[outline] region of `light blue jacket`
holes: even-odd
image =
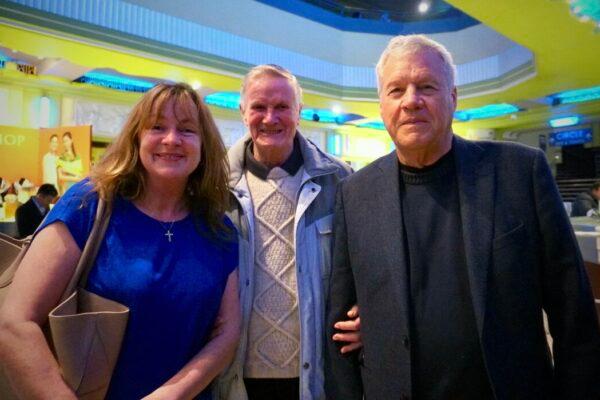
[[[314,144],[297,133],[304,164],[304,170],[295,213],[295,250],[301,338],[299,379],[300,379],[300,400],[325,400],[323,371],[325,298],[328,288],[331,269],[332,243],[332,223],[337,183],[353,171],[347,164],[323,152]],[[243,321],[240,342],[233,363],[222,375],[214,386],[214,398],[225,400],[248,400],[243,381],[243,363],[246,356],[248,324],[252,308],[254,285],[254,217],[252,203],[243,170],[245,147],[250,139],[248,135],[241,139],[229,150],[230,176],[229,184],[237,203],[229,215],[239,232],[240,257],[239,262],[240,300]]]

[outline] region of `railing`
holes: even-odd
[[[573,202],[579,193],[589,191],[593,183],[598,179],[592,178],[590,179],[558,179],[556,180],[559,191],[564,202]]]

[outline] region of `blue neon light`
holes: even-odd
[[[554,128],[566,127],[576,125],[580,122],[580,117],[578,116],[569,116],[567,117],[563,117],[551,119],[549,122],[550,126]]]
[[[206,103],[212,105],[229,109],[239,109],[240,101],[240,94],[237,92],[218,92],[207,95],[204,99]]]
[[[347,113],[348,114],[341,113],[337,113],[331,110],[327,109],[303,108],[300,115],[301,119],[311,121],[326,123],[330,123],[343,124],[349,121],[365,118],[362,116],[357,114]]]
[[[557,132],[550,133],[549,138],[549,144],[556,147],[563,146],[581,144],[588,143],[592,141],[592,130],[588,128],[589,129],[584,129],[572,130]]]
[[[503,103],[498,104],[492,104],[476,108],[469,109],[457,111],[454,114],[454,118],[460,121],[467,121],[475,119],[483,119],[492,118],[521,111],[519,108],[511,104]]]
[[[600,99],[600,86],[593,87],[566,91],[549,96],[550,100],[553,105],[566,104],[582,102],[596,100]]]
[[[300,113],[301,119],[311,121],[326,123],[332,123],[343,124],[349,121],[364,118],[363,116],[355,114],[338,114],[329,109],[303,108]],[[239,109],[241,99],[239,92],[216,92],[205,96],[204,100],[207,104],[230,109]]]
[[[382,120],[374,120],[367,122],[356,125],[361,128],[367,128],[381,130],[386,130],[385,126]]]
[[[119,76],[96,72],[89,72],[74,81],[75,82],[85,83],[104,87],[123,91],[138,92],[145,92],[152,88],[155,84],[155,83],[138,79]]]

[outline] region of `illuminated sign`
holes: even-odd
[[[588,143],[592,141],[592,130],[588,128],[589,129],[582,129],[563,131],[550,133],[549,140],[550,145],[555,147]]]

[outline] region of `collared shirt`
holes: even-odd
[[[253,154],[253,145],[252,141],[249,141],[246,147],[244,157],[244,167],[260,179],[265,180],[267,179],[269,172],[275,167],[269,167],[256,160]],[[286,161],[278,167],[286,171],[290,176],[294,176],[303,164],[303,159],[300,147],[297,138],[295,138],[292,152]]]

